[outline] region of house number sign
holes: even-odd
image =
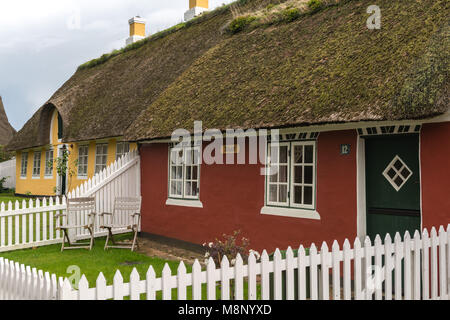
[[[342,144],[340,148],[340,151],[341,155],[349,155],[351,150],[351,145],[349,144]]]

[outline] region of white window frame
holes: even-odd
[[[200,146],[190,146],[188,147],[169,147],[169,160],[168,187],[168,191],[169,199],[175,199],[188,200],[190,201],[195,200],[199,201],[200,197],[200,169],[201,171],[200,159],[197,159],[197,179],[187,179],[187,175],[186,166],[193,166],[188,164],[187,163],[187,158],[188,152],[192,152],[195,149],[200,157]],[[182,166],[182,179],[172,178],[172,168],[173,167],[172,160],[172,154],[175,150],[175,152],[183,151],[183,154],[181,162],[176,164],[178,166]],[[186,184],[189,182],[197,182],[197,195],[186,195]],[[172,193],[171,185],[173,181],[177,182],[181,182],[181,195]],[[170,201],[168,201],[168,204],[175,204]]]
[[[45,155],[45,165],[44,176],[47,178],[53,177],[53,168],[54,150],[52,149],[48,149],[50,150],[46,150]],[[52,165],[50,166],[48,165],[50,160],[51,159],[52,163]],[[51,155],[51,158],[50,157]]]
[[[266,202],[268,206],[281,207],[289,207],[289,192],[290,188],[289,183],[289,178],[290,156],[290,142],[280,142],[275,144],[278,145],[278,162],[274,165],[278,165],[282,164],[287,166],[286,183],[282,182],[270,182],[272,176],[270,173],[270,168],[272,164],[271,143],[268,144],[268,155],[266,169],[266,175],[267,179],[266,188]],[[277,185],[277,200],[279,196],[279,186],[284,184],[287,186],[286,191],[286,202],[274,201],[270,201],[270,185]],[[281,147],[287,147],[287,158],[286,163],[279,163],[280,153]],[[279,171],[278,176],[279,178]]]
[[[78,150],[78,161],[77,172],[78,178],[82,179],[86,179],[88,175],[89,155],[89,145],[79,145]],[[81,165],[86,168],[85,173],[80,170]],[[81,154],[81,152],[79,152],[83,149],[84,150],[85,149],[86,150],[86,154]],[[81,160],[81,157],[86,160],[84,164]]]
[[[116,160],[117,160],[121,157],[128,153],[130,150],[130,143],[128,142],[118,142],[116,146]],[[126,149],[127,149],[127,151],[123,151]],[[127,146],[126,147],[126,148],[123,147]]]
[[[315,210],[316,206],[317,175],[317,145],[316,141],[303,141],[281,142],[274,144],[279,146],[278,150],[283,146],[288,146],[288,157],[287,161],[288,165],[287,194],[287,202],[276,202],[270,201],[270,185],[275,183],[270,183],[270,166],[272,165],[271,158],[271,143],[268,144],[268,160],[266,166],[266,189],[265,191],[266,207],[274,207],[290,209],[296,209]],[[295,183],[294,180],[294,150],[295,146],[313,146],[313,156],[312,163],[305,165],[313,167],[313,184]],[[295,185],[312,187],[312,204],[298,204],[294,203],[294,196],[293,191]],[[302,202],[304,198],[304,190],[302,187]],[[304,177],[304,163],[302,164],[303,172],[302,176]]]
[[[290,159],[290,165],[289,169],[291,173],[290,177],[290,181],[289,185],[292,192],[290,190],[290,207],[315,210],[316,202],[316,189],[317,185],[316,182],[317,180],[316,175],[317,171],[316,152],[316,141],[305,141],[297,142],[291,142]],[[305,179],[305,166],[312,166],[312,184],[302,183],[295,183],[295,175],[294,168],[295,164],[294,153],[295,146],[302,146],[304,151],[305,146],[313,146],[313,156],[312,163],[304,163],[298,165],[302,167],[302,178]],[[303,204],[298,204],[294,203],[295,197],[293,193],[297,185],[302,187],[302,202],[304,202],[304,187],[312,187],[312,204],[310,205],[302,203]],[[303,162],[305,157],[303,152]]]
[[[35,178],[40,178],[41,172],[41,168],[42,152],[40,151],[34,151],[33,156],[33,163],[32,178],[37,179]],[[36,155],[40,155],[39,156],[37,159]]]
[[[28,159],[28,152],[22,152],[21,157],[21,178],[25,178],[27,177]]]
[[[107,168],[108,154],[108,144],[106,143],[98,143],[100,144],[96,144],[95,163],[95,169],[94,174],[100,173],[102,171]],[[106,153],[99,154],[98,151],[99,147],[106,147]],[[101,158],[105,157],[105,163],[99,163],[98,160],[99,156],[103,157]],[[96,169],[99,167],[101,167],[100,171]]]

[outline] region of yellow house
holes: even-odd
[[[78,186],[102,170],[129,151],[136,149],[136,144],[122,141],[120,137],[114,137],[103,139],[64,143],[62,140],[64,127],[62,119],[57,109],[54,107],[49,119],[50,125],[43,124],[42,131],[47,129],[48,137],[48,143],[40,146],[20,150],[16,150],[16,194],[25,195],[32,195],[47,196],[60,194],[64,194],[66,190],[70,191]],[[64,148],[69,151],[69,167],[68,171],[73,173],[65,176],[59,176],[56,169],[56,158],[61,156]]]

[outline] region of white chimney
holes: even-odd
[[[126,45],[128,45],[143,39],[145,38],[146,34],[145,30],[146,20],[138,16],[135,16],[129,20],[130,32],[130,36],[126,41]]]
[[[187,21],[191,20],[195,17],[208,10],[209,8],[209,0],[189,0],[189,10],[185,12],[184,16],[184,20]]]

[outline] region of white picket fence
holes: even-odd
[[[140,158],[137,150],[129,152],[92,178],[88,180],[83,184],[72,191],[68,196],[69,198],[88,197],[95,197],[96,201],[96,209],[98,213],[108,212],[112,212],[115,197],[138,197],[141,195],[140,184]],[[94,232],[96,237],[105,236],[107,232],[99,228],[101,221],[97,214]],[[76,231],[76,235],[79,240],[90,237],[88,230],[81,228]],[[76,221],[83,223],[87,218],[85,214],[79,213]],[[123,222],[119,219],[119,223],[126,223],[125,219],[130,218],[126,215],[122,215]],[[124,228],[123,230],[116,230],[114,233],[131,232]],[[105,216],[105,223],[110,223],[111,216]]]
[[[378,235],[373,245],[368,237],[362,245],[359,239],[355,240],[352,248],[346,239],[341,250],[337,241],[333,242],[331,252],[325,242],[319,251],[313,243],[307,254],[303,246],[299,247],[297,257],[290,247],[286,252],[286,258],[283,259],[280,250],[276,250],[271,261],[266,251],[262,253],[260,263],[252,252],[249,257],[248,264],[244,265],[242,258],[238,254],[232,267],[225,256],[219,268],[209,259],[206,269],[202,271],[200,263],[195,261],[191,273],[187,273],[183,261],[179,265],[177,274],[173,275],[167,263],[162,272],[162,277],[157,278],[151,265],[143,281],[135,268],[130,275],[130,283],[124,283],[121,273],[117,270],[112,285],[108,285],[102,273],[98,276],[95,286],[90,288],[85,275],[79,281],[78,290],[74,290],[67,279],[58,281],[58,299],[69,300],[100,300],[109,299],[120,300],[127,296],[132,300],[140,299],[144,294],[146,299],[153,300],[159,297],[165,300],[170,300],[174,298],[181,300],[191,299],[226,300],[230,299],[233,290],[235,300],[277,299],[299,299],[326,300],[330,299],[359,300],[401,300],[420,299],[449,300],[450,240],[450,224],[446,231],[440,226],[439,235],[433,227],[430,237],[426,228],[421,235],[417,231],[412,239],[406,232],[403,242],[398,232],[393,242],[388,234],[383,244]],[[245,285],[248,291],[244,295]],[[283,282],[283,272],[286,278]]]
[[[4,177],[6,177],[6,181],[3,186],[5,188],[12,189],[16,187],[16,160],[14,157],[13,159],[3,162],[0,163],[0,179]]]
[[[62,234],[56,227],[65,221],[54,218],[55,214],[62,213],[66,210],[66,198],[46,198],[12,203],[1,203],[0,208],[0,252],[47,245],[61,242]],[[114,197],[127,196],[140,196],[140,171],[139,156],[136,151],[132,151],[121,158],[71,192],[68,196],[69,198],[80,197],[96,197],[96,213],[112,212]],[[88,237],[87,231],[81,228],[76,230],[75,235],[77,239],[83,239]],[[95,226],[95,236],[99,237],[107,234],[98,228],[100,223],[98,215]],[[79,213],[76,219],[77,223],[82,224],[87,221],[86,213]],[[124,229],[116,231],[118,233],[128,231]]]
[[[56,300],[58,297],[58,284],[56,275],[29,267],[7,259],[0,258],[0,300]],[[62,282],[62,277],[59,281]]]

